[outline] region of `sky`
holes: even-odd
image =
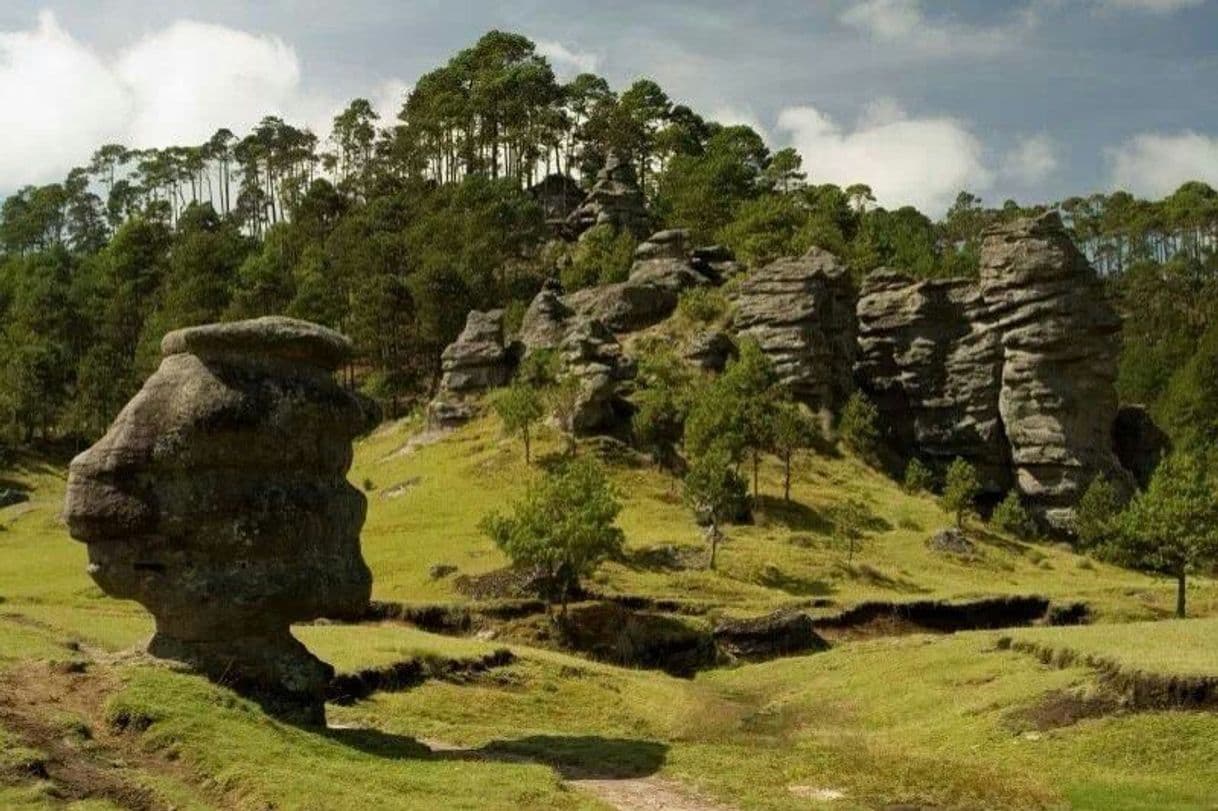
[[[596,1],[354,0],[206,0],[3,0],[0,17],[0,197],[26,184],[57,181],[106,141],[142,148],[203,141],[222,125],[240,133],[268,113],[326,135],[330,119],[353,97],[367,97],[390,119],[415,79],[495,27],[532,37],[563,79],[591,69],[620,90],[639,77],[653,78],[677,101],[723,123],[750,123],[775,147],[796,146],[812,182],[869,183],[883,206],[915,205],[933,216],[941,215],[962,188],[994,206],[1011,197],[1025,204],[1123,187],[1142,196],[1162,196],[1190,178],[1218,185],[1218,0],[812,0]]]

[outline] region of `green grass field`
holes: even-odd
[[[1100,625],[889,637],[843,643],[824,653],[704,672],[689,680],[511,643],[516,662],[463,681],[437,681],[329,709],[330,730],[299,729],[269,718],[253,704],[200,678],[158,666],[129,653],[152,631],[151,621],[138,606],[104,598],[85,573],[85,547],[70,540],[58,518],[64,488],[63,470],[28,458],[0,476],[31,487],[33,500],[0,513],[0,808],[90,811],[138,806],[125,794],[80,797],[23,764],[74,752],[132,791],[178,809],[632,809],[582,786],[579,777],[665,782],[712,809],[871,809],[894,803],[950,808],[1213,809],[1218,795],[1218,714],[1202,712],[1112,712],[1049,728],[1028,721],[1054,695],[1089,696],[1101,689],[1094,672],[1083,666],[1056,668],[997,644],[1002,635],[1099,655],[1164,674],[1218,675],[1213,643],[1218,619],[1163,621],[1174,605],[1174,584],[1116,569],[1047,544],[1019,542],[975,530],[980,554],[967,561],[930,552],[924,540],[950,520],[929,498],[910,495],[851,458],[801,458],[790,507],[767,496],[756,526],[728,528],[718,572],[609,563],[594,578],[600,590],[699,600],[728,615],[757,613],[813,598],[832,600],[833,611],[863,600],[960,599],[984,595],[1031,594],[1092,604]],[[435,442],[418,441],[414,423],[389,425],[359,443],[351,481],[371,484],[364,548],[379,599],[416,602],[460,600],[450,577],[432,581],[427,570],[443,562],[471,575],[504,566],[502,555],[476,530],[483,513],[509,504],[538,472],[523,465],[521,447],[486,419]],[[393,623],[299,626],[297,636],[342,672],[376,667],[411,658],[472,657],[504,646],[505,642],[438,636]],[[631,550],[666,545],[700,547],[701,540],[672,480],[647,466],[613,468],[625,506],[621,521]],[[866,500],[873,527],[851,566],[832,537],[833,507],[850,496]],[[1189,590],[1196,615],[1218,614],[1218,588],[1201,578]],[[780,496],[780,469],[764,466],[762,493]],[[30,717],[52,733],[31,742]],[[542,437],[539,454],[556,452],[555,438]]]

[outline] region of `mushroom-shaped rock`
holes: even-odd
[[[324,691],[333,671],[290,635],[290,624],[322,617],[350,617],[362,613],[370,597],[371,575],[360,553],[359,538],[367,501],[344,477],[352,461],[351,441],[368,423],[362,403],[335,382],[332,373],[351,355],[348,339],[324,327],[282,317],[181,329],[164,337],[161,365],[121,412],[103,438],[71,462],[65,513],[72,536],[88,545],[89,573],[107,595],[140,602],[156,619],[156,632],[149,645],[151,655],[180,661],[256,697],[270,710],[310,724],[324,720]]]

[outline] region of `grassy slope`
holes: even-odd
[[[1087,599],[1101,614],[1116,618],[1166,617],[1173,606],[1172,584],[1123,571],[1049,546],[1020,543],[983,533],[980,560],[965,561],[929,552],[925,539],[951,521],[930,498],[906,494],[891,481],[852,459],[807,455],[797,463],[790,506],[781,501],[781,467],[768,459],[762,470],[763,509],[756,526],[729,527],[717,574],[699,570],[659,571],[613,564],[605,566],[595,579],[602,588],[624,592],[705,599],[741,612],[767,610],[798,599],[823,596],[843,605],[867,599],[961,598],[989,594],[1037,593],[1066,600]],[[431,564],[449,563],[466,573],[481,573],[504,565],[503,557],[476,527],[483,514],[516,498],[537,470],[524,466],[520,442],[503,438],[492,418],[468,426],[442,442],[409,448],[410,425],[390,425],[360,442],[351,480],[371,484],[369,517],[364,532],[364,552],[376,575],[374,595],[382,599],[412,601],[456,598],[451,578],[433,582],[427,574]],[[631,548],[668,545],[701,547],[702,540],[672,478],[647,467],[614,470],[625,506],[620,521]],[[851,567],[831,537],[834,506],[853,496],[869,505],[876,524]],[[1218,588],[1199,580],[1190,596],[1197,614],[1218,610]],[[539,456],[557,449],[553,438],[542,438]],[[403,495],[385,495],[404,482],[411,482]]]
[[[196,798],[199,807],[369,808],[595,808],[594,802],[565,788],[545,762],[637,775],[659,770],[745,809],[804,809],[818,806],[808,793],[830,788],[846,794],[826,808],[864,808],[881,801],[934,802],[950,807],[1202,808],[1218,791],[1218,715],[1197,713],[1153,713],[1100,718],[1029,736],[1016,714],[1056,689],[1088,689],[1093,677],[1084,669],[1055,670],[1019,653],[995,650],[996,633],[915,636],[844,645],[827,653],[703,674],[692,682],[602,665],[551,652],[516,647],[520,662],[470,684],[436,683],[330,710],[333,723],[364,728],[319,735],[269,721],[256,708],[197,678],[145,666],[114,664],[125,685],[108,706],[155,721],[137,745],[180,758],[224,795],[222,803]],[[1037,592],[1062,599],[1091,599],[1107,617],[1160,616],[1172,605],[1171,585],[1092,563],[1049,547],[989,539],[980,562],[963,564],[928,553],[922,541],[947,520],[930,500],[911,497],[849,459],[814,459],[802,463],[794,494],[800,508],[785,511],[772,502],[756,527],[730,528],[720,573],[651,571],[618,565],[605,567],[603,588],[715,600],[739,612],[762,610],[808,596],[826,596],[842,604],[865,598],[892,599]],[[373,481],[364,546],[381,599],[452,599],[451,580],[431,581],[425,572],[432,563],[454,563],[465,572],[490,571],[504,561],[475,528],[481,514],[520,493],[530,474],[518,459],[520,448],[482,421],[441,442],[394,456],[408,441],[407,427],[386,429],[360,443],[352,481]],[[103,598],[84,573],[84,547],[69,541],[57,520],[64,481],[54,468],[29,464],[17,474],[36,489],[33,504],[0,511],[0,643],[0,671],[27,660],[69,658],[65,642],[78,639],[104,650],[124,649],[148,634],[152,625],[138,607]],[[471,655],[495,646],[385,626],[304,626],[297,631],[310,647],[345,671],[418,655]],[[1184,673],[1209,667],[1213,654],[1188,652],[1212,646],[1214,620],[1020,632],[1085,646],[1131,650]],[[622,519],[631,547],[700,543],[668,480],[647,468],[614,472],[628,504]],[[874,533],[850,569],[830,542],[826,515],[847,493],[866,498],[885,529]],[[65,807],[34,787],[0,788],[0,807]],[[416,744],[419,738],[451,742],[468,750],[435,757]],[[1190,596],[1199,611],[1215,608],[1214,586],[1201,581]],[[762,491],[778,492],[778,469],[766,467]],[[417,482],[395,499],[380,494],[417,476]]]

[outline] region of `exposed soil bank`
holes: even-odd
[[[1186,676],[1150,673],[1133,669],[1107,658],[1078,652],[1067,648],[1054,648],[1027,641],[1004,638],[999,641],[999,649],[1009,649],[1032,655],[1048,666],[1063,668],[1082,665],[1095,670],[1101,684],[1118,696],[1124,708],[1138,711],[1173,709],[1218,709],[1218,676]]]
[[[975,630],[988,630],[1035,625],[1072,625],[1085,623],[1090,615],[1085,603],[1054,604],[1046,598],[1034,595],[997,597],[966,601],[865,602],[837,614],[814,619],[814,627],[832,641],[925,632],[950,633]]]
[[[338,674],[332,678],[327,691],[327,701],[339,704],[349,704],[365,698],[377,691],[391,692],[404,690],[417,686],[430,679],[464,682],[489,670],[509,665],[516,661],[515,655],[508,649],[500,649],[484,656],[466,659],[449,659],[441,660],[411,659],[376,668],[370,668],[351,673]]]

